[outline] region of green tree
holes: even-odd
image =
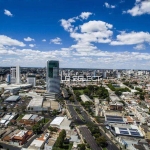
[[[41,132],[42,126],[39,124],[35,124],[32,128],[33,132],[37,134],[39,134]]]
[[[85,150],[86,149],[85,144],[78,144],[78,149],[81,150]]]
[[[56,116],[58,113],[58,112],[55,108],[52,112],[52,116]]]
[[[71,102],[74,102],[74,96],[72,94],[69,99]]]
[[[89,89],[85,89],[83,92],[85,95],[90,96],[91,95],[91,91]]]
[[[102,147],[106,147],[107,145],[107,141],[105,137],[104,136],[100,136],[100,137],[96,139],[97,144]]]
[[[4,105],[3,110],[3,111],[7,111],[7,109]]]

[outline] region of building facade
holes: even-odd
[[[21,82],[20,77],[20,66],[15,66],[17,67],[11,67],[10,70],[11,79],[11,83],[13,84],[17,83],[15,84],[20,84],[20,80]]]
[[[59,61],[52,60],[48,60],[50,61],[47,61],[47,67],[46,80],[47,84],[46,89],[48,93],[60,93],[60,84],[59,69]]]
[[[11,67],[10,70],[11,79],[11,83],[14,84],[16,83],[16,68],[15,67]]]
[[[32,84],[32,86],[36,86],[36,79],[35,75],[28,75],[27,78],[27,82],[28,84]]]

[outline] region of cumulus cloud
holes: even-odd
[[[27,42],[31,41],[35,41],[33,38],[29,37],[25,38],[24,37],[24,41],[28,41]]]
[[[61,25],[65,30],[69,32],[73,32],[73,27],[74,27],[71,23],[75,22],[75,19],[71,18],[67,20],[63,19],[59,20],[61,21]]]
[[[121,34],[119,35],[117,35],[117,40],[115,41],[113,41],[109,44],[114,45],[127,45],[140,44],[145,42],[150,43],[150,33],[146,32],[142,32],[142,31],[140,32],[130,32],[132,33],[121,32]]]
[[[133,48],[137,50],[144,50],[146,48],[144,44],[139,44],[134,47]]]
[[[79,16],[73,17],[66,20],[67,19],[62,19],[60,20],[61,24],[61,25],[66,31],[71,32],[75,32],[75,31],[79,29],[77,27],[73,27],[75,26],[71,23],[75,23],[77,19],[78,20],[83,19],[84,20],[88,19],[89,16],[93,14],[94,13],[88,12],[82,12]]]
[[[35,44],[29,44],[30,47],[35,47],[37,45]]]
[[[82,12],[80,16],[82,19],[88,19],[91,14],[92,16],[92,13],[90,12]]]
[[[126,13],[128,13],[132,15],[133,16],[139,16],[145,14],[150,14],[150,1],[148,0],[143,0],[145,1],[140,0],[136,0],[135,5],[132,9],[127,10]],[[125,11],[124,12],[125,14]]]
[[[43,39],[42,42],[46,42],[46,39]]]
[[[59,44],[63,44],[61,42],[62,40],[58,37],[55,38],[50,40],[50,43]]]
[[[5,35],[0,35],[0,46],[18,46],[23,47],[26,45],[24,43],[15,39],[13,39]]]
[[[5,48],[2,50],[0,50],[0,54],[2,57],[0,58],[1,62],[1,65],[15,65],[19,64],[24,67],[24,62],[26,62],[25,66],[40,66],[44,67],[46,64],[46,60],[51,59],[57,59],[60,61],[60,65],[63,67],[81,67],[81,68],[85,67],[89,67],[94,68],[95,66],[98,68],[115,68],[130,69],[128,68],[135,69],[140,69],[139,66],[143,69],[145,68],[145,69],[150,67],[150,55],[149,53],[129,52],[112,52],[102,51],[98,49],[93,49],[93,51],[75,51],[66,49],[45,51],[30,49],[10,49]],[[99,64],[101,65],[99,67],[98,63]]]
[[[4,9],[4,14],[11,17],[14,15],[8,10]]]
[[[110,3],[105,2],[104,4],[106,8],[115,8],[117,6],[113,5],[108,4]]]

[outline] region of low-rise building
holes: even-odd
[[[44,145],[48,138],[49,138],[50,134],[48,133],[44,133],[38,138],[37,138],[34,140],[33,141],[28,148],[28,150],[40,150],[44,148]]]
[[[28,139],[33,135],[33,131],[29,130],[30,131],[26,130],[21,130],[11,138],[12,142],[15,142],[19,144],[20,145],[22,145],[27,142]]]
[[[84,102],[91,101],[92,101],[87,95],[84,94],[80,96],[82,101]]]
[[[67,117],[56,117],[50,124],[50,126],[59,128],[60,129],[70,130],[70,128],[71,120],[68,120]]]

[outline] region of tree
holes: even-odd
[[[3,110],[3,111],[7,111],[7,109],[4,105]]]
[[[122,92],[118,90],[116,92],[115,90],[115,94],[118,96],[121,96],[122,94]]]
[[[55,108],[52,112],[52,116],[56,116],[58,113],[58,112]]]
[[[107,145],[107,141],[105,137],[104,136],[100,136],[100,137],[96,139],[96,141],[99,146],[106,147]]]
[[[41,132],[42,126],[39,124],[35,124],[32,128],[33,132],[37,134],[39,134]]]
[[[91,95],[91,91],[89,89],[85,89],[83,92],[85,95],[90,96]]]
[[[79,150],[85,150],[86,149],[85,144],[78,144],[78,146]]]
[[[70,101],[74,102],[74,98],[72,94],[69,99]]]
[[[67,131],[63,130],[59,133],[59,135],[55,143],[54,147],[58,147],[61,148],[63,147],[64,140],[66,136],[66,132]]]

